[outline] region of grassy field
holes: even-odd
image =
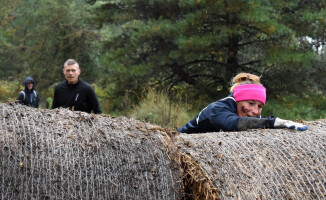
[[[294,95],[284,96],[273,99],[267,101],[265,108],[263,110],[262,115],[265,116],[273,115],[284,119],[295,120],[301,120],[312,121],[318,119],[322,119],[326,118],[326,98],[323,94],[319,92],[314,92],[316,93],[311,92],[311,93],[301,97]]]

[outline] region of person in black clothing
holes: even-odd
[[[73,59],[68,59],[64,64],[63,74],[65,75],[66,81],[62,82],[55,87],[54,96],[52,107],[52,109],[60,107],[69,108],[72,110],[81,111],[91,113],[92,111],[96,114],[100,114],[102,113],[98,99],[92,86],[86,82],[80,79],[79,76],[81,72],[78,62]]]
[[[38,108],[39,106],[39,99],[38,94],[35,90],[34,85],[34,80],[31,78],[33,77],[27,77],[24,82],[25,89],[22,91],[20,93],[17,98],[17,101],[22,104],[25,105],[32,107]]]

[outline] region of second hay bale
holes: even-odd
[[[189,135],[185,134],[181,134],[175,137],[175,141],[181,152],[190,156],[201,166],[215,187],[219,189],[223,199],[324,199],[326,196],[326,168],[326,130],[325,121],[318,121],[309,123],[309,131],[299,132],[286,129],[258,130],[254,130],[239,132],[223,132]]]

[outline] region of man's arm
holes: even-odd
[[[57,98],[58,98],[57,94],[58,96],[57,88],[57,86],[54,91],[54,96],[52,104],[52,109],[59,107]]]
[[[39,95],[36,91],[36,105],[35,105],[37,109],[39,106]]]
[[[23,104],[24,96],[24,95],[21,91],[16,100],[21,104]]]
[[[97,97],[95,92],[93,88],[94,87],[90,87],[89,105],[94,113],[97,114],[101,114],[102,112],[101,107],[100,109],[100,104]]]

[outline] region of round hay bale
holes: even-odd
[[[189,163],[189,158],[182,158],[183,165],[190,166],[195,163],[200,166],[198,174],[206,175],[206,183],[211,183],[205,190],[218,190],[222,199],[313,199],[326,199],[326,120],[321,120],[312,122],[304,122],[309,126],[308,130],[303,132],[286,129],[256,130],[237,132],[221,132],[201,134],[181,134],[176,136],[174,140],[181,153],[190,157],[193,161]],[[197,177],[190,177],[192,183],[204,180]],[[196,188],[194,188],[192,193],[196,194]],[[216,195],[213,197],[208,196],[207,199],[213,199]],[[184,188],[192,187],[186,184]]]
[[[73,112],[67,109],[58,109],[52,110],[32,108],[13,103],[0,104],[0,199],[138,199],[183,199],[183,186],[179,163],[179,157],[172,142],[166,133],[157,127],[135,120],[122,117],[116,118],[103,115],[96,115],[80,112]]]

